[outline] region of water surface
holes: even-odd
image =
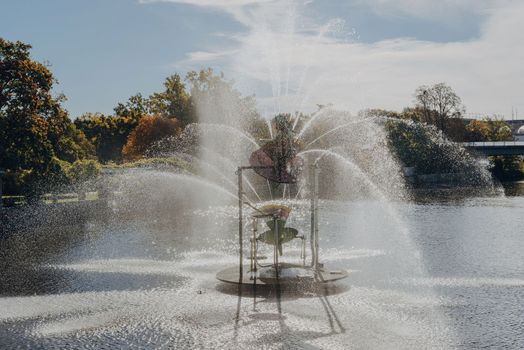
[[[524,348],[524,200],[523,196],[493,197],[451,196],[441,194],[430,200],[396,203],[385,205],[377,201],[321,202],[321,261],[350,270],[350,277],[326,290],[259,290],[255,293],[225,286],[215,280],[216,271],[237,263],[235,207],[222,207],[196,211],[174,218],[150,215],[88,223],[84,227],[42,228],[0,241],[0,348],[84,349],[115,348],[221,348],[234,349],[263,348],[328,349],[395,348]],[[295,203],[297,208],[289,224],[307,231],[307,212],[305,204]],[[298,260],[299,245],[284,246],[288,261]]]

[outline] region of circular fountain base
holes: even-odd
[[[244,265],[242,275],[240,275],[240,270],[238,266],[225,269],[217,273],[216,278],[222,282],[245,285],[276,285],[281,284],[310,283],[317,284],[333,282],[345,278],[350,274],[344,270],[326,268],[325,266],[320,267],[316,270],[311,267],[285,263],[279,264],[278,275],[276,270],[273,266],[269,267],[259,267],[257,271],[250,271],[250,265]]]

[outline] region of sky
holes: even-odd
[[[320,105],[329,105],[355,113],[364,108],[400,109],[413,104],[413,93],[418,86],[444,82],[450,85],[463,100],[469,116],[497,115],[512,119],[512,113],[524,119],[524,1],[515,0],[47,0],[0,0],[0,36],[8,40],[19,40],[31,44],[33,59],[48,62],[59,83],[54,93],[63,93],[69,98],[65,105],[73,118],[87,112],[111,113],[114,106],[139,92],[146,96],[162,89],[163,80],[169,75],[207,67],[224,72],[226,77],[235,80],[237,88],[246,95],[255,94],[261,113],[270,116],[280,112],[313,111]]]

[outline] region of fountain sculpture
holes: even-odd
[[[274,118],[277,133],[273,139],[251,154],[249,161],[250,166],[239,166],[237,170],[238,182],[238,210],[239,266],[225,269],[217,273],[217,279],[223,282],[234,283],[244,285],[273,285],[303,282],[310,283],[323,283],[335,281],[347,277],[348,273],[342,270],[329,269],[320,262],[319,251],[318,188],[319,168],[316,162],[310,168],[310,188],[311,217],[309,241],[311,261],[306,264],[306,242],[309,238],[304,234],[300,234],[297,229],[286,226],[287,220],[292,210],[291,206],[280,204],[268,204],[258,207],[245,199],[243,188],[243,171],[252,170],[270,183],[277,184],[296,184],[303,172],[304,162],[298,154],[299,145],[296,141],[291,122],[284,116],[280,115]],[[300,263],[287,263],[278,261],[283,254],[283,244],[296,239],[301,240]],[[249,266],[244,264],[243,244],[244,236],[244,206],[249,206],[252,210],[250,216],[252,230],[250,240]],[[259,244],[265,244],[273,246],[273,263],[265,264],[260,263],[259,250]],[[267,228],[264,232],[259,233],[260,220],[264,222]]]

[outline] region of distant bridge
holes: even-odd
[[[495,142],[467,142],[461,143],[465,148],[487,156],[512,156],[519,155],[524,156],[524,141],[497,141]]]

